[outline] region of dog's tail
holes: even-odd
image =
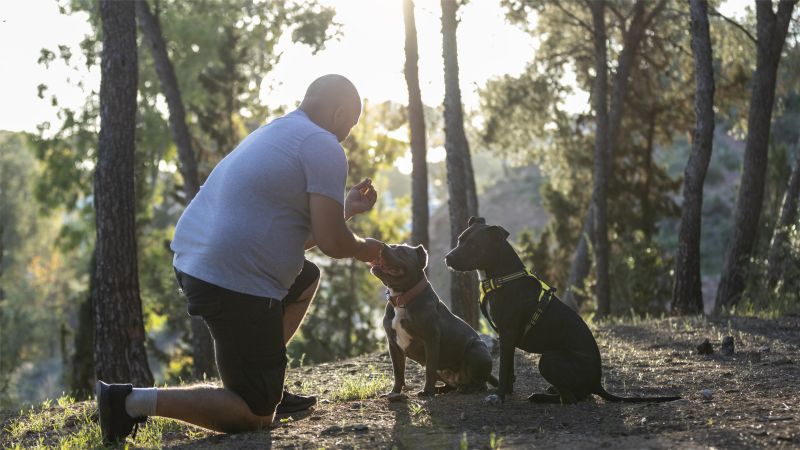
[[[490,373],[486,381],[494,387],[498,387],[499,386],[499,382],[497,378],[493,375]]]
[[[681,399],[681,396],[669,396],[647,397],[619,397],[608,392],[600,385],[599,388],[593,393],[608,401],[613,402],[639,403],[650,402],[667,402]]]

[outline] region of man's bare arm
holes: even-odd
[[[347,222],[353,217],[358,214],[364,213],[372,209],[377,199],[377,193],[373,186],[370,178],[366,178],[351,188],[345,199],[344,213],[344,221]],[[317,245],[313,235],[305,243],[304,249],[309,250]]]
[[[336,201],[326,196],[312,193],[309,197],[312,231],[312,238],[306,243],[306,247],[315,243],[324,254],[337,259],[353,257],[365,262],[370,262],[375,260],[382,245],[379,241],[372,239],[363,239],[353,234],[346,225],[343,206]]]

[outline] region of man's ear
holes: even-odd
[[[422,269],[425,269],[427,267],[428,259],[428,255],[426,250],[423,245],[419,244],[415,249],[416,253],[417,253],[418,261],[421,266]]]
[[[490,227],[492,232],[499,236],[501,240],[505,240],[509,237],[510,233],[502,227],[500,226],[494,225]]]
[[[476,223],[480,224],[484,224],[486,223],[484,218],[472,216],[472,217],[469,218],[468,222],[468,226],[471,226]]]

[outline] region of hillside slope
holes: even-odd
[[[534,447],[583,448],[799,448],[800,430],[797,411],[800,406],[800,335],[800,316],[772,320],[732,317],[713,322],[695,318],[672,318],[643,321],[605,323],[593,327],[604,357],[604,383],[610,392],[627,395],[682,395],[683,400],[659,404],[609,404],[596,397],[572,406],[530,404],[525,397],[548,386],[536,370],[537,356],[517,352],[515,393],[501,406],[488,406],[483,402],[484,394],[465,395],[452,392],[426,401],[413,395],[424,383],[418,365],[409,363],[408,399],[393,403],[377,396],[391,387],[392,375],[387,354],[374,354],[349,360],[292,369],[287,380],[291,390],[319,395],[320,403],[312,412],[284,418],[273,429],[236,435],[220,435],[165,419],[151,419],[130,444],[131,448],[180,448],[184,449],[229,448],[530,448]],[[2,416],[1,448],[49,447],[91,448],[99,445],[99,432],[93,402],[75,402],[65,398],[30,411]],[[733,336],[737,350],[731,355],[698,355],[694,347],[708,337],[717,346],[726,334]]]

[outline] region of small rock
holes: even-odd
[[[647,419],[646,417],[642,417],[642,420],[641,418],[640,423],[641,425],[645,425],[647,423]]]
[[[723,339],[720,351],[723,355],[728,356],[733,355],[735,350],[734,347],[734,340],[732,336],[725,336]]]
[[[294,382],[294,386],[298,387],[302,386],[302,382],[298,380]]]
[[[319,403],[322,404],[330,404],[330,400],[326,399],[322,398],[324,399],[319,400]]]
[[[369,428],[367,424],[355,424],[357,425],[353,425],[352,430],[360,432],[367,431]]]
[[[708,401],[712,400],[713,396],[713,391],[710,389],[703,389],[702,392],[701,391],[704,400]]]
[[[486,396],[483,401],[487,404],[492,406],[496,406],[501,404],[501,402],[500,397],[496,394],[491,394],[487,396]]]
[[[465,419],[466,421],[466,412],[462,412],[460,416],[460,420],[464,421]]]
[[[393,392],[388,394],[387,393],[386,398],[391,402],[395,402],[407,399],[407,395],[403,393],[395,393]]]
[[[770,346],[766,345],[759,347],[758,351],[762,353],[769,353],[771,349]]]
[[[352,403],[350,407],[351,410],[358,410],[363,408],[362,404],[357,402],[353,403]]]
[[[309,420],[312,421],[318,421],[322,419],[322,416],[316,415],[309,417]]]
[[[703,355],[708,355],[713,354],[714,350],[712,345],[707,338],[701,344],[697,346],[697,350],[698,354]]]

